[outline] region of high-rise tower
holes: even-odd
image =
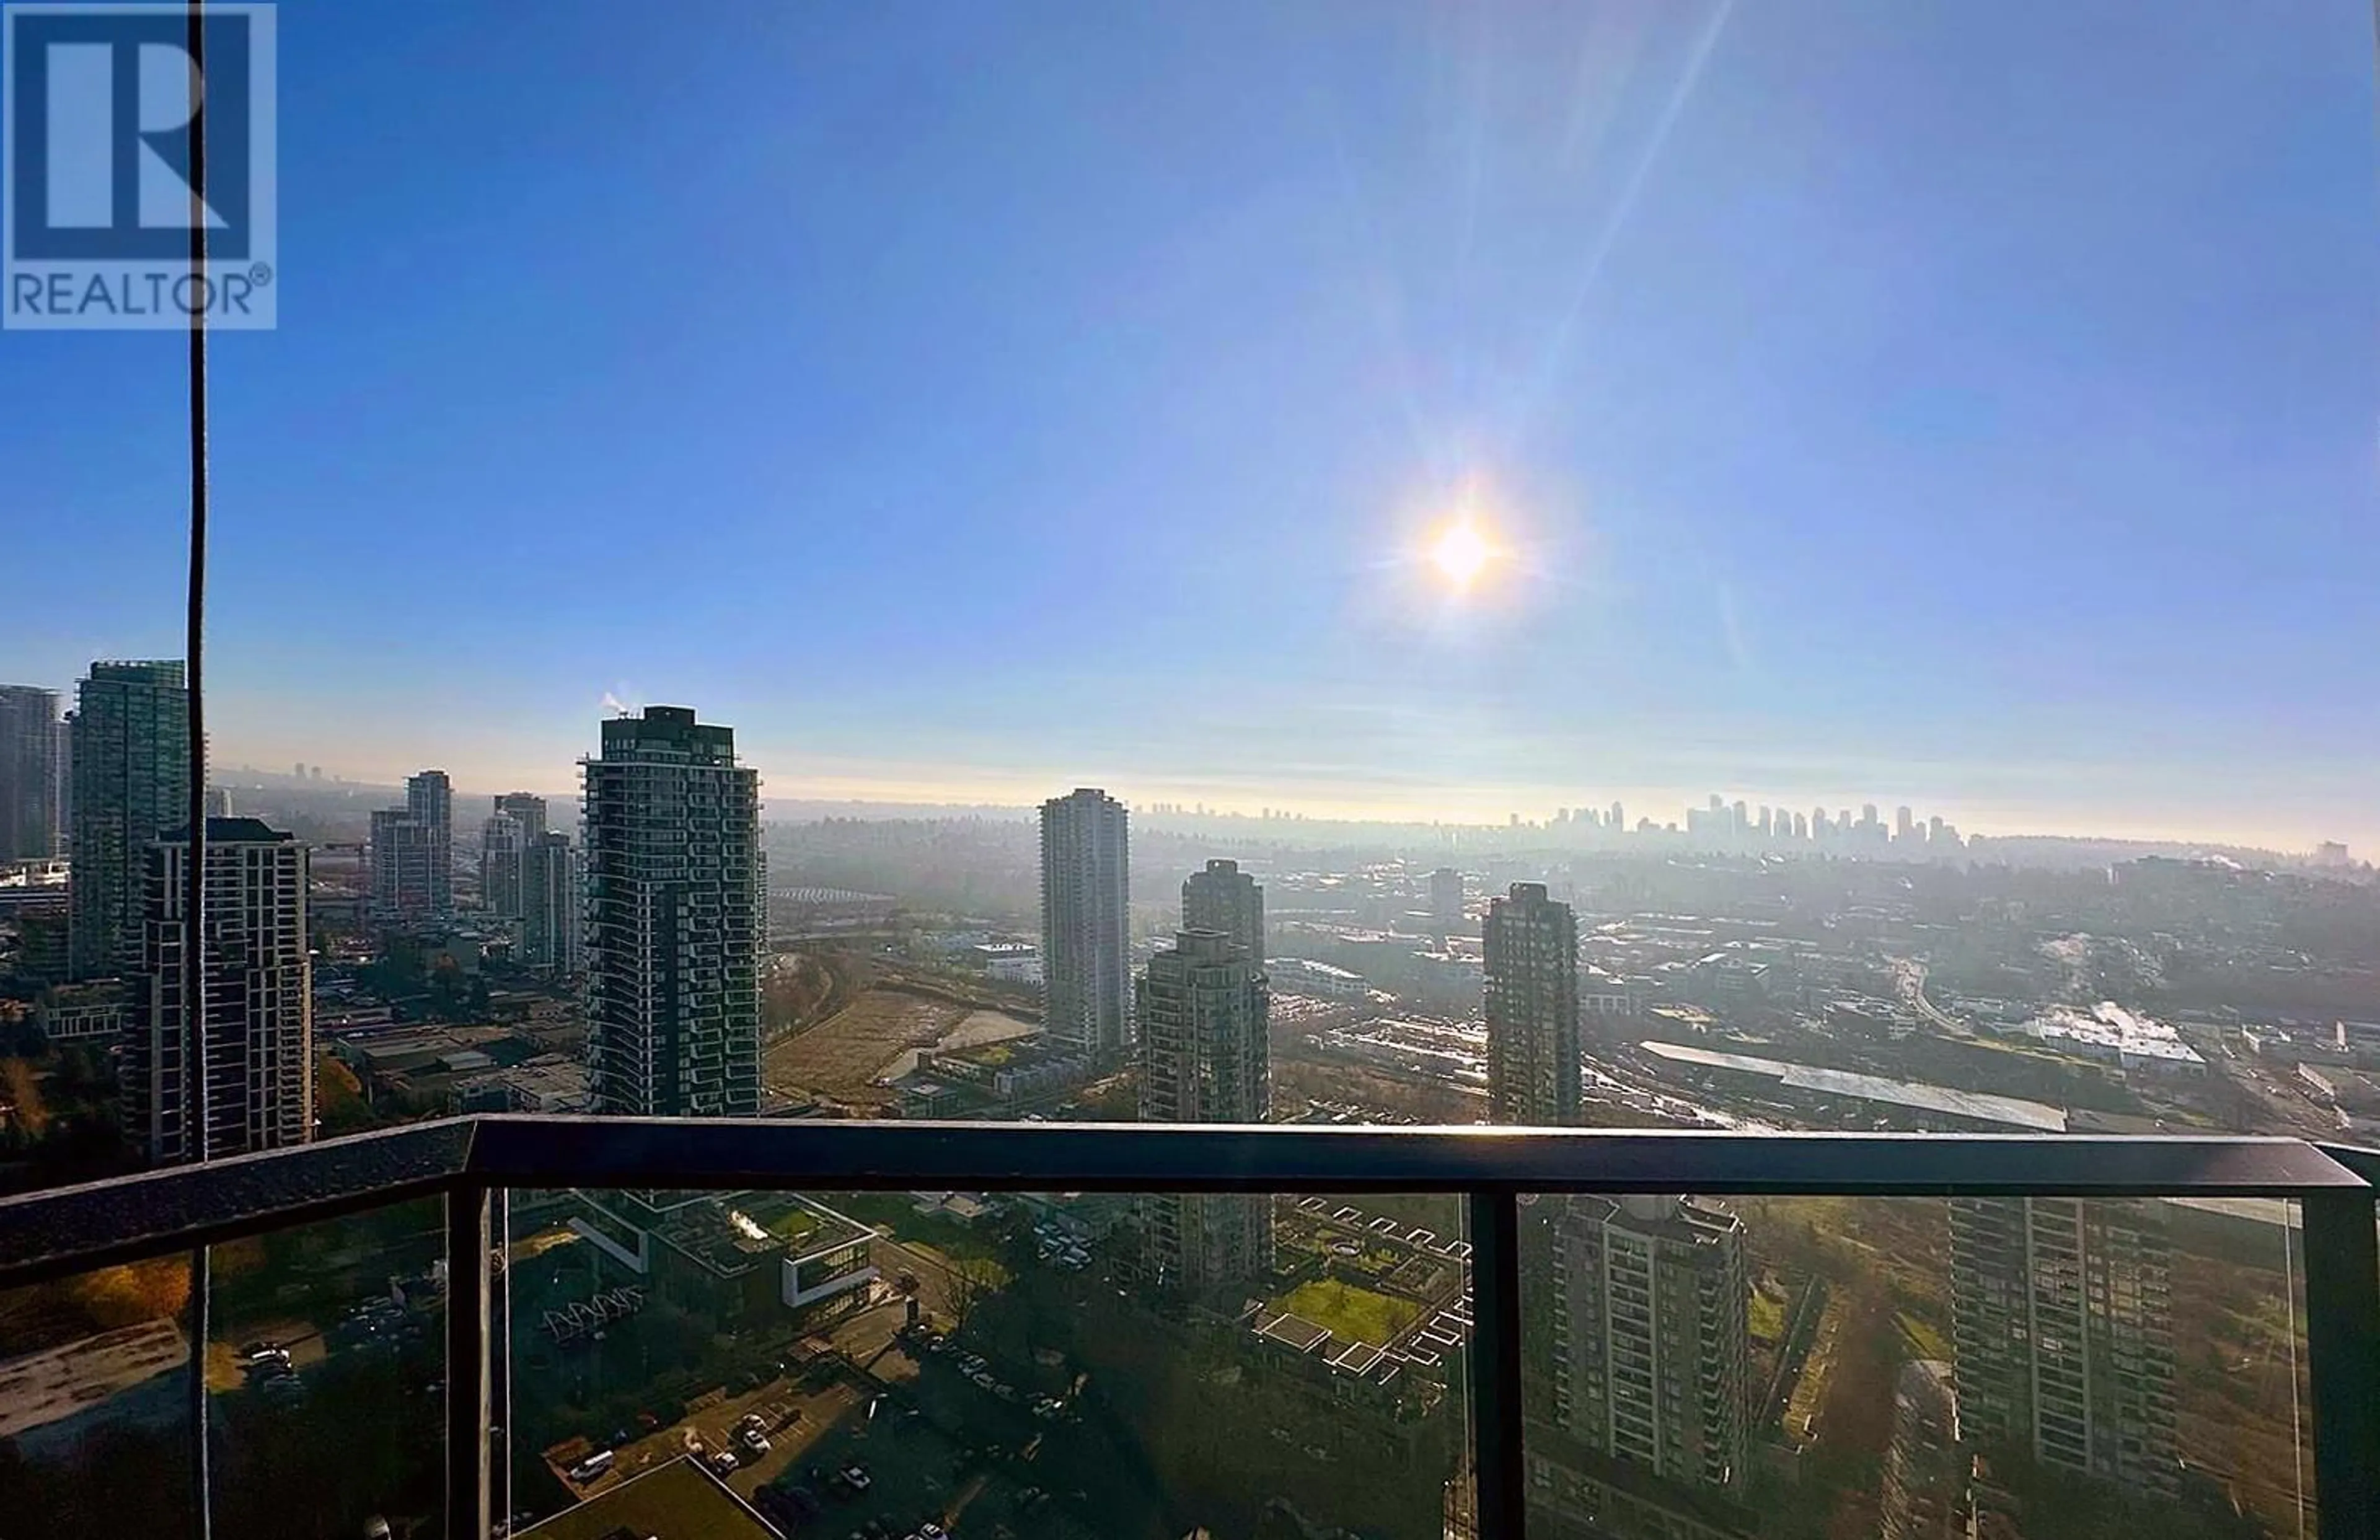
[[[1686,1485],[1740,1490],[1747,1480],[1748,1285],[1741,1219],[1709,1204],[1670,1196],[1569,1197],[1553,1223],[1553,1413],[1562,1429],[1591,1449]]]
[[[586,896],[584,938],[593,1101],[599,1112],[643,1115],[754,1115],[760,1107],[759,970],[765,934],[765,877],[759,843],[758,772],[736,762],[731,728],[698,722],[689,709],[657,706],[601,723],[601,754],[583,762]]]
[[[50,858],[58,854],[61,802],[58,774],[60,765],[58,697],[55,691],[26,685],[0,685],[0,862]]]
[[[481,829],[479,877],[482,904],[492,914],[502,918],[521,918],[524,907],[524,859],[528,837],[520,819],[500,810],[484,820]]]
[[[1576,921],[1571,905],[1550,899],[1543,883],[1514,883],[1506,897],[1492,901],[1484,928],[1484,974],[1489,1109],[1492,1122],[1529,1125],[1564,1125],[1577,1122],[1581,1100],[1581,1059]]]
[[[370,894],[372,910],[382,920],[405,922],[422,918],[433,913],[434,872],[437,857],[432,831],[403,809],[376,809],[370,814]]]
[[[2025,1448],[2038,1460],[2142,1490],[2173,1496],[2180,1479],[2167,1234],[2164,1206],[2146,1201],[2003,1198],[1950,1201],[1950,1266],[1954,1377],[1962,1435],[1973,1442]]]
[[[525,843],[533,842],[548,831],[548,809],[545,798],[528,792],[514,792],[494,797],[494,812],[516,819],[522,827]]]
[[[207,819],[204,883],[204,1055],[209,1157],[218,1158],[309,1141],[313,1124],[311,981],[307,924],[308,857],[303,844],[251,818]],[[143,1004],[120,1063],[121,1111],[128,1139],[155,1163],[173,1163],[196,1156],[185,981],[188,825],[145,851]]]
[[[190,752],[188,706],[182,661],[94,662],[79,688],[72,750],[73,795],[70,967],[78,979],[133,972],[140,965],[144,933],[143,878],[148,847],[168,831],[188,829]]]
[[[1464,918],[1464,886],[1462,873],[1454,867],[1439,867],[1431,872],[1428,882],[1429,903],[1433,928],[1441,940],[1461,932]]]
[[[1263,1121],[1269,1110],[1268,997],[1262,976],[1242,943],[1220,928],[1184,928],[1172,950],[1155,953],[1137,987],[1141,1121],[1169,1122],[1251,1122]],[[1148,1276],[1162,1290],[1192,1292],[1265,1278],[1271,1268],[1270,1199],[1250,1194],[1156,1194],[1143,1207]]]
[[[1266,963],[1263,891],[1251,875],[1240,871],[1237,862],[1230,859],[1209,859],[1202,871],[1192,875],[1183,885],[1183,929],[1187,930],[1212,930],[1225,933],[1238,945],[1255,969],[1261,972]]]
[[[1132,982],[1129,968],[1128,880],[1128,816],[1123,805],[1098,789],[1082,788],[1042,804],[1040,841],[1046,1028],[1050,1037],[1108,1061],[1119,1056],[1130,1045]]]
[[[432,911],[443,915],[452,910],[453,832],[451,783],[445,771],[426,769],[407,779],[407,814],[426,831],[431,861],[429,899]]]
[[[530,967],[565,976],[581,969],[581,892],[583,870],[578,855],[566,834],[549,830],[525,847],[521,859],[522,961]]]

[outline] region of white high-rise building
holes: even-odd
[[[586,879],[584,923],[592,1097],[598,1112],[642,1115],[755,1115],[759,1110],[759,962],[765,940],[765,888],[757,770],[737,764],[731,728],[698,722],[690,709],[659,706],[601,723],[601,754],[583,762]]]
[[[1561,1429],[1590,1449],[1686,1485],[1740,1491],[1748,1479],[1748,1286],[1742,1220],[1707,1203],[1669,1196],[1568,1197],[1553,1224],[1553,1413]]]
[[[1123,805],[1097,789],[1082,788],[1042,804],[1040,839],[1046,1030],[1050,1037],[1111,1061],[1130,1046],[1132,982],[1129,964],[1128,884],[1128,817]]]
[[[407,781],[407,816],[427,831],[431,864],[429,898],[432,912],[443,915],[452,910],[453,831],[451,785],[446,772],[439,770],[423,770]]]
[[[1576,1123],[1583,1096],[1576,921],[1571,905],[1550,899],[1543,883],[1514,883],[1506,897],[1492,900],[1484,927],[1484,995],[1490,1121],[1500,1123],[1548,1126]]]
[[[1265,980],[1242,944],[1221,928],[1184,928],[1172,950],[1155,953],[1137,987],[1140,1076],[1138,1117],[1143,1122],[1261,1122],[1269,1111],[1269,1010]],[[1273,1263],[1269,1196],[1239,1194],[1153,1194],[1142,1202],[1148,1271],[1152,1283],[1168,1291],[1192,1292],[1267,1278]]]
[[[308,855],[306,847],[252,818],[209,819],[206,829],[203,970],[208,1156],[216,1158],[306,1142],[313,1127],[311,980],[307,921]],[[128,1139],[155,1163],[172,1163],[194,1158],[188,1013],[185,1007],[185,904],[188,851],[186,828],[148,847],[144,892],[143,1000],[119,1065],[122,1114]]]

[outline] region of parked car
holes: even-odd
[[[589,1456],[571,1468],[568,1473],[571,1481],[583,1485],[595,1479],[612,1469],[616,1460],[615,1452],[605,1449]]]

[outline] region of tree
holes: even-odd
[[[955,1328],[964,1328],[977,1304],[997,1290],[1003,1279],[1003,1269],[990,1257],[952,1258],[946,1268],[949,1300]]]
[[[361,1082],[355,1073],[330,1049],[319,1050],[316,1057],[316,1110],[321,1119],[324,1136],[332,1136],[368,1130],[379,1122],[365,1096]]]
[[[31,1061],[22,1057],[0,1058],[0,1116],[6,1116],[15,1141],[25,1146],[38,1142],[47,1131],[52,1120]]]
[[[69,1299],[97,1328],[103,1330],[164,1319],[178,1319],[188,1300],[190,1282],[188,1261],[176,1256],[99,1269],[72,1278],[66,1285]]]

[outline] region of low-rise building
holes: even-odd
[[[552,1115],[584,1113],[591,1109],[589,1073],[584,1061],[557,1054],[540,1054],[509,1068],[491,1070],[457,1082],[451,1093],[456,1113],[491,1111],[537,1113]]]
[[[1038,986],[1043,982],[1042,961],[1038,948],[1029,942],[1016,941],[988,941],[968,947],[966,956],[989,977],[996,981]]]
[[[44,991],[34,1005],[33,1024],[50,1043],[76,1041],[111,1042],[121,1037],[131,1024],[134,1006],[132,988],[121,980],[103,980],[91,983],[55,986]]]
[[[1274,992],[1310,996],[1329,1000],[1361,1000],[1368,993],[1368,986],[1364,976],[1348,969],[1303,958],[1276,958],[1268,963],[1265,973]]]
[[[701,1194],[582,1192],[569,1226],[638,1282],[650,1283],[662,1297],[723,1319],[759,1320],[779,1311],[837,1313],[866,1299],[866,1287],[878,1277],[871,1229],[812,1199],[793,1194],[749,1193]]]
[[[1593,964],[1584,964],[1579,970],[1580,1008],[1583,1017],[1635,1015],[1642,1008],[1642,992],[1626,979]]]
[[[1059,1097],[1090,1081],[1095,1071],[1091,1061],[1072,1044],[1036,1038],[1014,1039],[926,1053],[920,1060],[920,1077],[928,1084],[941,1082],[944,1087],[969,1086],[996,1105],[1011,1109]]]

